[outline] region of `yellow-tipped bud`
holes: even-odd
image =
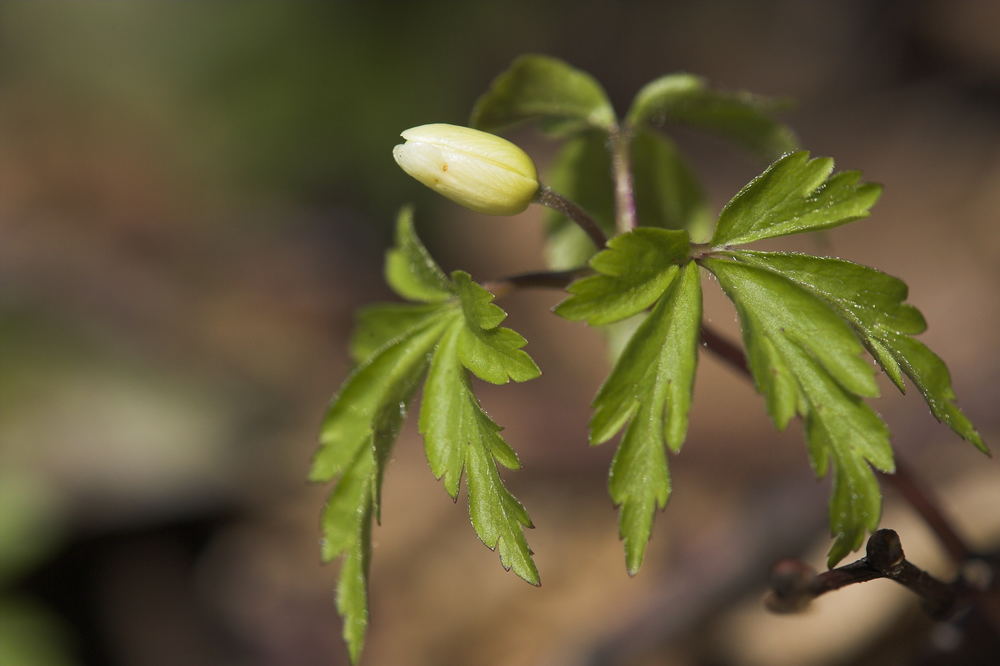
[[[523,212],[532,201],[539,187],[535,165],[529,156],[516,145],[498,136],[470,128],[446,124],[429,124],[408,129],[400,134],[407,142],[394,147],[393,154],[396,161],[405,172],[420,182],[459,204],[478,212],[493,215],[511,215]]]

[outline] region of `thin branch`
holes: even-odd
[[[606,235],[594,219],[575,203],[546,186],[541,185],[535,197],[536,202],[565,215],[585,231],[598,249],[603,248],[607,240]]]
[[[850,564],[819,574],[802,562],[795,560],[785,560],[776,564],[772,572],[772,589],[766,601],[768,609],[781,613],[791,613],[803,611],[812,600],[821,595],[854,584],[882,578],[892,580],[908,588],[920,597],[928,614],[935,619],[944,619],[954,611],[959,601],[959,587],[942,582],[906,560],[898,535],[894,530],[882,529],[874,532],[868,540],[866,556]]]
[[[719,333],[707,323],[703,323],[701,327],[702,342],[707,349],[729,365],[752,380],[752,377],[746,357],[741,348],[735,343]]]
[[[544,271],[532,272],[514,275],[483,282],[482,286],[499,298],[504,296],[519,288],[542,288],[563,289],[578,277],[590,271],[585,267],[576,269],[557,271]]]

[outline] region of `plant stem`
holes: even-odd
[[[610,134],[613,177],[615,188],[616,227],[619,233],[625,233],[635,228],[637,224],[634,185],[630,164],[630,132],[617,126]]]
[[[480,284],[497,297],[502,297],[519,288],[549,288],[562,289],[579,276],[589,272],[588,267],[568,270],[558,271],[541,271],[518,274],[484,282]]]
[[[752,378],[745,354],[737,344],[720,334],[706,323],[702,323],[701,330],[702,342],[707,349],[729,365],[746,376]]]
[[[580,227],[590,238],[598,249],[603,248],[607,240],[606,236],[594,219],[575,203],[546,186],[541,184],[535,198],[536,202],[557,211],[565,215]]]
[[[777,612],[797,612],[803,610],[811,600],[823,594],[853,584],[885,577],[903,585],[921,597],[928,614],[937,619],[947,617],[956,607],[959,595],[958,588],[940,581],[906,560],[898,535],[894,530],[880,529],[873,533],[868,541],[865,557],[852,563],[817,575],[809,566],[796,560],[786,560],[778,563],[772,573],[772,591],[767,601],[768,608]]]

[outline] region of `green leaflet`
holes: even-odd
[[[438,304],[417,305],[406,303],[381,303],[363,307],[357,313],[355,329],[350,341],[349,349],[352,360],[358,364],[364,364],[380,349],[385,345],[407,335],[429,323],[434,318],[441,314],[443,308]]]
[[[872,368],[859,356],[863,349],[849,324],[824,301],[791,280],[766,269],[724,259],[703,259],[702,264],[717,276],[724,291],[735,304],[740,317],[750,368],[759,391],[765,395],[769,412],[776,425],[782,429],[796,413],[804,417],[811,461],[818,476],[824,475],[832,458],[836,471],[830,517],[835,541],[830,553],[830,567],[861,544],[865,532],[877,528],[880,500],[878,485],[868,465],[887,472],[894,469],[887,427],[861,397],[878,395]]]
[[[564,318],[577,321],[585,320],[592,325],[608,324],[636,314],[653,304],[664,291],[678,270],[678,265],[687,259],[689,249],[688,234],[681,231],[640,227],[628,233],[617,236],[608,242],[607,248],[593,257],[589,264],[599,273],[576,281],[567,288],[572,295],[556,307],[555,312]]]
[[[348,464],[356,457],[357,451],[369,441],[375,420],[387,407],[408,401],[427,366],[428,357],[447,323],[442,312],[428,318],[424,325],[411,330],[409,334],[384,347],[364,364],[355,369],[332,402],[321,427],[320,447],[314,458],[309,477],[311,481],[327,482],[343,472]]]
[[[344,634],[353,662],[360,656],[368,621],[367,592],[372,517],[380,521],[380,491],[385,468],[405,415],[405,407],[426,372],[421,424],[431,469],[454,498],[464,468],[467,475],[470,515],[477,534],[487,546],[499,552],[502,565],[534,585],[540,580],[521,528],[532,526],[526,511],[502,484],[496,463],[515,469],[520,466],[516,454],[499,435],[500,428],[485,415],[470,388],[465,368],[484,380],[499,384],[536,378],[541,372],[522,348],[526,340],[515,332],[500,326],[507,314],[493,303],[494,296],[460,270],[446,277],[417,238],[408,209],[397,219],[396,246],[386,254],[386,277],[396,292],[421,304],[377,304],[361,311],[350,352],[358,364],[330,405],[321,430],[321,444],[312,464],[311,481],[328,481],[340,477],[323,511],[323,560],[344,556],[337,588],[337,607],[344,619]]]
[[[860,183],[860,172],[850,171],[831,175],[834,163],[831,158],[809,159],[809,152],[800,151],[782,157],[744,187],[725,207],[720,215],[715,233],[709,244],[718,247],[738,245],[762,239],[829,228],[868,216],[869,210],[881,194],[881,186],[869,183]]]
[[[607,441],[630,420],[610,468],[609,489],[613,502],[620,507],[620,535],[624,542],[628,572],[633,575],[638,572],[650,535],[654,512],[664,507],[671,491],[664,444],[678,452],[685,438],[697,359],[697,348],[701,315],[701,295],[698,266],[690,261],[670,283],[652,311],[635,332],[593,402],[594,414],[590,423],[590,438],[593,445]]]
[[[608,237],[614,234],[614,192],[611,177],[611,163],[607,145],[607,135],[601,132],[591,131],[569,138],[557,154],[547,173],[545,182],[556,191],[575,202],[591,215]],[[546,208],[547,237],[546,250],[546,262],[552,270],[567,270],[582,267],[597,250],[587,234],[562,214]]]
[[[626,118],[627,126],[634,128],[649,125],[661,125],[668,122],[678,122],[711,132],[738,143],[768,159],[773,159],[798,147],[794,133],[789,128],[772,117],[773,113],[785,107],[787,103],[744,93],[729,93],[710,90],[704,79],[688,74],[671,74],[655,80],[643,87],[636,96]]]
[[[337,586],[336,597],[338,611],[344,619],[343,636],[348,647],[352,662],[356,662],[362,649],[368,622],[367,583],[371,553],[371,525],[373,512],[378,513],[377,499],[380,491],[381,477],[388,453],[397,436],[404,414],[400,407],[390,405],[374,419],[372,433],[369,439],[371,446],[361,447],[345,471],[324,508],[322,519],[323,536],[322,545],[323,561],[328,562],[339,556],[344,555]]]
[[[323,531],[322,550],[324,562],[328,562],[343,554],[344,558],[338,578],[336,597],[338,611],[344,619],[343,637],[348,646],[351,661],[356,663],[362,649],[368,622],[367,581],[370,558],[370,539],[372,508],[372,477],[375,458],[369,448],[361,448],[335,488],[323,511],[322,522]]]
[[[469,513],[476,533],[487,547],[498,551],[502,565],[531,584],[539,585],[539,576],[523,533],[522,527],[533,527],[523,507],[504,486],[497,470],[496,461],[513,470],[520,467],[515,453],[499,434],[501,429],[483,411],[470,389],[460,356],[460,347],[467,324],[458,320],[445,334],[434,356],[425,386],[420,419],[420,431],[424,438],[427,457],[434,475],[442,480],[449,495],[457,497],[463,468],[466,473],[469,497]]]
[[[541,55],[525,55],[516,59],[509,68],[494,80],[489,90],[477,100],[472,113],[470,126],[487,131],[494,131],[522,121],[540,120],[546,130],[556,134],[565,134],[589,128],[611,130],[616,124],[614,112],[602,88],[593,77],[555,58]]]
[[[452,274],[453,283],[457,290],[465,320],[458,343],[457,353],[463,364],[479,378],[494,384],[505,384],[511,379],[521,382],[536,378],[541,374],[536,364],[521,348],[526,344],[526,340],[513,330],[498,326],[506,316],[505,312],[493,303],[494,295],[473,281],[467,273],[456,271]]]
[[[412,207],[404,207],[397,216],[396,237],[396,245],[386,253],[385,276],[387,282],[396,293],[409,300],[428,303],[439,303],[454,297],[453,289],[448,280],[416,235],[413,225]]]
[[[934,416],[985,453],[989,451],[973,425],[954,403],[955,397],[947,367],[941,359],[923,344],[909,337],[923,332],[927,326],[919,310],[904,303],[908,294],[907,286],[900,280],[877,270],[842,260],[800,254],[747,251],[729,253],[733,259],[769,270],[781,275],[821,298],[853,326],[872,355],[902,392],[904,388],[902,373],[908,375],[918,388]]]

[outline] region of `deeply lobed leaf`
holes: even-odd
[[[420,418],[420,431],[424,438],[427,457],[434,475],[442,480],[450,496],[457,497],[463,469],[467,474],[470,517],[478,537],[490,548],[497,550],[504,568],[511,569],[529,583],[538,584],[539,576],[521,528],[533,526],[524,508],[505,488],[499,476],[496,461],[513,470],[519,467],[517,456],[499,434],[500,428],[487,416],[470,390],[460,355],[461,342],[468,323],[457,320],[444,335],[435,353],[425,385]]]
[[[689,249],[688,234],[682,231],[640,227],[610,240],[606,249],[594,256],[589,264],[599,273],[576,281],[567,288],[572,295],[557,306],[555,312],[566,319],[585,320],[592,325],[608,324],[636,314],[653,304],[663,293],[677,272],[679,264],[686,260]]]
[[[522,529],[532,525],[525,511],[502,483],[496,465],[519,468],[517,456],[499,434],[500,428],[486,416],[469,387],[466,369],[492,383],[529,380],[541,374],[533,360],[521,349],[526,341],[514,331],[500,326],[507,314],[493,303],[494,296],[459,270],[446,277],[417,238],[408,209],[397,220],[396,244],[386,255],[386,278],[395,291],[419,304],[380,304],[362,310],[350,349],[358,365],[332,401],[321,430],[321,445],[314,459],[309,479],[324,482],[340,476],[322,514],[324,561],[344,555],[337,587],[337,607],[344,619],[344,637],[354,662],[361,652],[368,621],[367,594],[371,520],[380,518],[380,492],[385,468],[405,415],[405,407],[423,376],[427,373],[420,421],[431,469],[454,498],[464,469],[468,475],[470,515],[477,534],[487,546],[498,551],[503,565],[534,585],[540,580]]]
[[[664,507],[671,491],[664,445],[678,452],[686,435],[697,357],[697,347],[701,313],[700,279],[697,265],[691,262],[684,266],[632,337],[593,402],[594,414],[590,423],[590,442],[597,444],[608,440],[629,421],[611,466],[609,488],[612,499],[620,508],[619,532],[625,547],[627,568],[631,575],[638,572],[650,536],[654,512]]]
[[[854,327],[871,354],[900,390],[904,389],[902,374],[908,375],[918,388],[934,416],[985,453],[988,449],[979,434],[968,419],[955,404],[955,395],[947,368],[943,361],[927,347],[911,337],[924,331],[927,324],[918,309],[905,303],[908,291],[905,282],[874,269],[843,260],[791,253],[740,251],[729,254],[733,259],[771,271],[790,280],[823,300]]]
[[[865,532],[877,528],[881,498],[870,465],[887,472],[894,468],[887,427],[861,397],[878,395],[872,368],[859,356],[863,349],[849,324],[823,300],[791,280],[769,270],[730,259],[703,259],[701,263],[714,273],[739,313],[751,371],[757,386],[767,400],[768,410],[777,426],[783,429],[796,413],[805,419],[811,462],[818,475],[824,475],[832,458],[836,472],[830,511],[835,540],[830,555],[830,566],[860,545]]]
[[[780,158],[743,188],[725,207],[720,215],[715,233],[709,244],[717,247],[738,245],[768,238],[829,228],[868,216],[869,210],[881,194],[881,186],[869,183],[860,183],[860,172],[843,172],[832,175],[833,160],[829,158],[810,159],[807,151],[799,151]]]

